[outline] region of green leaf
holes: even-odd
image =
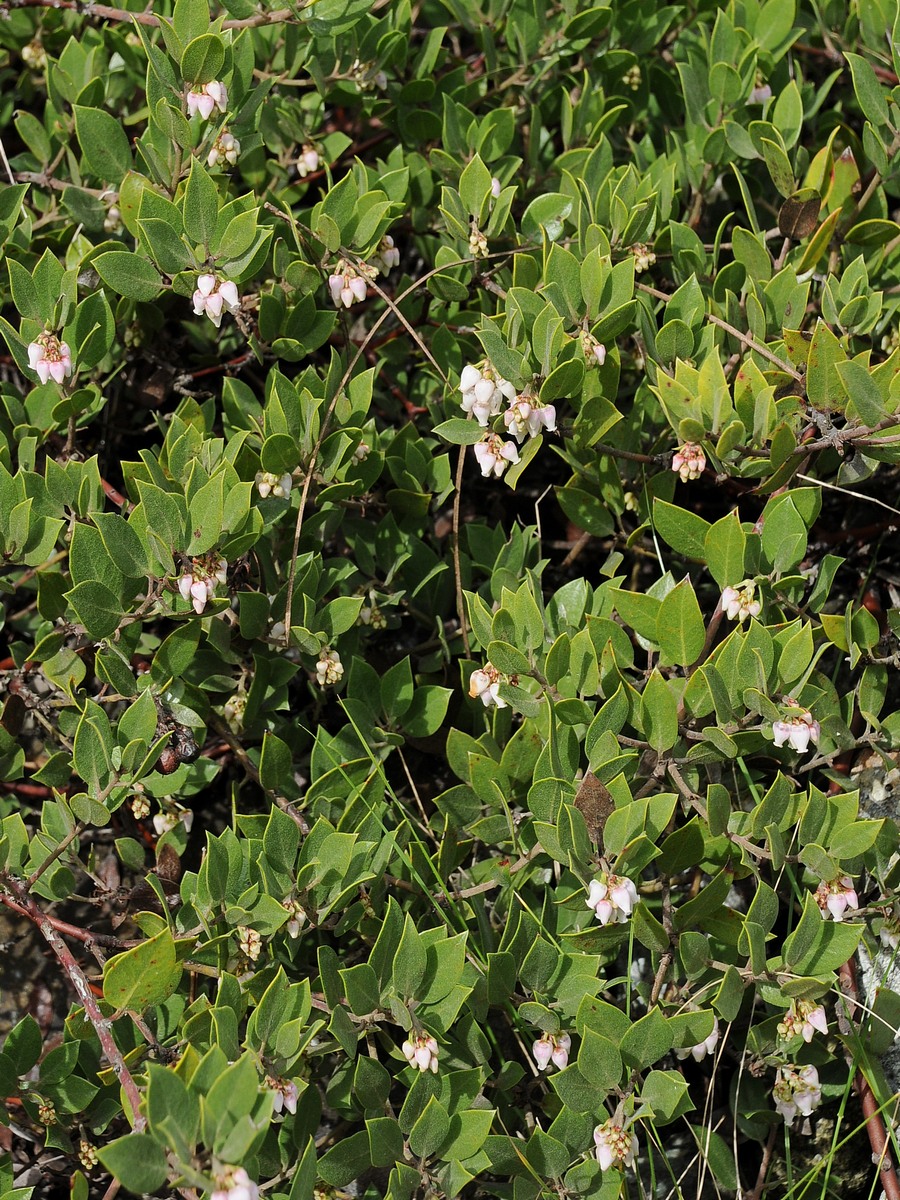
[[[100,582],[84,581],[65,594],[68,603],[91,638],[98,640],[111,636],[119,626],[124,616],[122,602],[110,589]]]
[[[653,502],[653,524],[657,531],[672,548],[684,556],[706,561],[706,538],[711,527],[709,522],[687,509],[656,498]]]
[[[621,1055],[626,1066],[641,1070],[656,1062],[672,1049],[673,1035],[668,1023],[658,1008],[653,1008],[644,1016],[632,1024],[622,1038],[620,1046]]]
[[[199,242],[208,246],[216,231],[219,206],[218,191],[215,183],[197,158],[193,158],[183,200],[183,210],[185,233],[192,242]]]
[[[158,296],[163,284],[157,272],[145,257],[126,251],[107,251],[92,260],[92,265],[105,283],[116,293],[128,299],[144,302],[152,301]]]
[[[702,615],[690,580],[686,578],[663,598],[657,618],[657,637],[662,652],[661,665],[672,665],[689,666],[699,658],[706,639],[706,630]]]
[[[705,553],[710,572],[720,587],[734,586],[745,578],[745,570],[746,536],[742,528],[737,512],[733,511],[709,527],[705,540]]]
[[[168,1167],[164,1148],[150,1134],[131,1132],[97,1149],[97,1155],[102,1165],[128,1190],[138,1195],[155,1192],[163,1187],[168,1178]]]
[[[452,444],[461,445],[472,445],[482,440],[486,431],[475,422],[462,418],[452,418],[435,426],[433,432]]]
[[[670,749],[676,742],[678,735],[677,702],[673,692],[658,670],[654,670],[647,681],[641,699],[641,716],[645,734],[652,748],[661,754]]]
[[[75,105],[73,109],[75,120],[76,133],[88,170],[103,181],[116,185],[120,183],[124,176],[132,167],[132,158],[128,139],[121,121],[103,110]]]
[[[197,86],[203,85],[217,79],[225,60],[225,47],[221,37],[214,34],[206,33],[195,38],[187,45],[181,58],[181,72],[185,82]]]
[[[103,995],[105,1000],[117,1010],[130,1010],[140,1012],[162,1003],[175,991],[181,978],[182,968],[177,961],[175,942],[171,931],[167,928],[129,950],[108,960],[103,970]]]

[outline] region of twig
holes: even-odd
[[[146,1118],[140,1113],[141,1095],[111,1031],[111,1022],[102,1013],[85,976],[74,957],[46,914],[38,907],[21,882],[7,873],[2,871],[0,878],[3,888],[14,897],[23,912],[38,928],[64,969],[96,1033],[107,1059],[114,1070],[131,1111],[131,1122],[135,1132],[141,1132],[146,1127]]]
[[[746,1200],[761,1200],[766,1179],[771,1163],[779,1127],[773,1125],[763,1149],[763,1153],[757,1176],[756,1182],[752,1190],[746,1194]]]

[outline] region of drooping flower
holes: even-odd
[[[581,345],[588,367],[603,366],[606,360],[607,353],[606,346],[591,335],[587,330],[583,330],[580,336]]]
[[[820,735],[820,726],[808,710],[801,710],[798,702],[789,697],[783,701],[790,715],[786,715],[784,719],[773,722],[773,735],[776,748],[780,747],[787,743],[801,754],[806,752],[811,742],[817,745]]]
[[[523,394],[517,397],[504,414],[503,418],[508,430],[520,445],[526,436],[533,438],[539,435],[542,428],[550,432],[556,430],[556,411],[554,405],[533,406],[529,397]]]
[[[638,1137],[616,1122],[614,1118],[610,1118],[594,1129],[595,1153],[602,1171],[606,1171],[613,1167],[629,1167],[633,1165],[638,1151]]]
[[[288,498],[292,489],[293,479],[291,473],[287,472],[280,476],[273,473],[260,471],[256,473],[255,481],[260,498],[266,498],[270,495],[279,498]]]
[[[189,90],[187,94],[187,103],[188,115],[192,116],[199,112],[203,120],[208,120],[214,109],[218,108],[221,112],[225,113],[227,106],[227,91],[224,84],[219,81],[210,81],[197,90]]]
[[[624,923],[629,919],[634,907],[638,902],[638,894],[633,880],[610,873],[604,872],[590,883],[588,893],[587,906],[594,911],[596,918],[603,925],[611,923]]]
[[[493,433],[488,433],[481,442],[475,444],[473,448],[483,476],[488,478],[492,475],[497,478],[501,477],[508,466],[519,461],[518,449],[512,441],[504,441],[500,435]]]
[[[468,240],[469,249],[470,253],[474,259],[487,258],[489,251],[488,242],[486,237],[482,231],[477,227],[473,221],[472,228]]]
[[[367,263],[361,262],[355,265],[342,257],[338,261],[328,279],[329,288],[333,302],[337,308],[343,304],[345,308],[349,308],[355,303],[366,300],[368,290],[368,283],[377,277],[377,268]]]
[[[59,385],[72,374],[71,352],[67,343],[59,340],[55,334],[45,331],[27,346],[27,350],[30,368],[36,372],[42,384],[46,384],[51,377]]]
[[[672,470],[681,477],[682,482],[686,482],[700,478],[706,466],[706,458],[701,446],[694,443],[687,442],[675,452],[672,462]]]
[[[301,903],[296,899],[290,899],[283,902],[283,906],[289,914],[289,919],[285,927],[288,934],[292,939],[296,939],[300,934],[307,919],[306,913]]]
[[[511,404],[517,400],[515,385],[501,377],[488,360],[479,366],[467,365],[463,369],[458,390],[462,393],[461,406],[466,413],[473,415],[482,427],[486,427],[491,417],[499,414],[505,397]]]
[[[262,947],[262,940],[259,932],[247,926],[239,925],[237,928],[240,951],[252,962],[258,961]]]
[[[883,946],[887,949],[894,951],[900,946],[900,916],[895,908],[885,909],[881,926],[879,930],[879,937]]]
[[[326,647],[321,650],[315,669],[319,686],[323,688],[336,684],[343,677],[344,669],[338,651]]]
[[[502,189],[502,185],[500,179],[496,177],[492,177],[491,182],[491,195],[494,200],[499,199]]]
[[[232,166],[236,165],[241,149],[241,145],[238,139],[228,131],[224,129],[218,135],[209,152],[207,159],[207,164],[211,169],[222,163]]]
[[[539,1070],[545,1071],[551,1062],[561,1070],[567,1066],[571,1047],[571,1037],[567,1034],[552,1035],[544,1032],[541,1037],[534,1042],[532,1051]]]
[[[301,152],[296,164],[298,175],[303,178],[319,169],[320,163],[320,156],[316,148],[311,143],[305,143],[302,147]]]
[[[257,1184],[252,1181],[243,1167],[226,1167],[217,1176],[218,1187],[211,1193],[210,1200],[259,1200],[259,1189]]]
[[[727,586],[723,589],[721,599],[721,608],[726,614],[729,620],[736,620],[741,623],[748,617],[757,617],[761,610],[761,603],[754,598],[756,584],[752,581],[745,581],[735,587]]]
[[[859,908],[858,896],[851,879],[847,874],[830,881],[823,881],[819,884],[815,894],[816,901],[823,913],[828,913],[835,922],[841,922],[848,910],[854,910]]]
[[[196,315],[206,314],[216,327],[220,328],[223,311],[237,312],[240,306],[240,301],[236,284],[232,281],[225,279],[220,280],[216,275],[206,273],[198,276],[197,285],[192,297],[193,309]]]
[[[285,1110],[291,1114],[296,1114],[299,1095],[299,1089],[294,1081],[268,1075],[264,1078],[266,1086],[275,1093],[273,1107],[273,1111],[278,1114]]]
[[[713,1029],[707,1038],[692,1047],[679,1048],[675,1050],[676,1057],[682,1061],[689,1056],[693,1057],[695,1061],[700,1062],[709,1054],[713,1053],[719,1039],[719,1027],[718,1018],[714,1017]]]
[[[634,265],[635,273],[639,274],[646,270],[656,262],[656,256],[654,252],[648,248],[645,244],[640,243],[631,247],[631,252],[634,258]]]
[[[183,598],[190,601],[197,615],[203,614],[207,602],[213,597],[217,583],[225,584],[227,577],[227,562],[215,553],[192,559],[191,568],[183,573],[178,582],[178,589]]]
[[[507,703],[499,694],[499,686],[506,678],[490,662],[486,662],[484,668],[473,671],[470,677],[469,686],[469,697],[474,698],[480,698],[485,707],[495,706],[499,708],[507,708]]]
[[[384,275],[388,274],[393,267],[399,266],[400,260],[400,250],[395,246],[394,239],[389,235],[383,235],[375,255],[376,264]]]
[[[824,1006],[818,1005],[813,1001],[805,999],[794,999],[776,1030],[781,1041],[790,1041],[796,1034],[801,1034],[806,1043],[810,1043],[816,1031],[827,1035],[828,1029],[827,1015]]]
[[[808,1065],[801,1068],[786,1065],[778,1069],[773,1090],[776,1111],[782,1115],[787,1126],[791,1126],[798,1113],[808,1118],[814,1110],[821,1102],[822,1094],[816,1066]]]
[[[405,1041],[400,1049],[410,1065],[422,1072],[430,1071],[436,1074],[438,1070],[439,1047],[434,1037],[421,1033]]]

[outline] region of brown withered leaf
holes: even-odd
[[[780,209],[778,219],[779,230],[785,236],[795,240],[801,240],[811,234],[816,226],[821,205],[821,197],[816,189],[806,188],[795,193],[786,199]]]
[[[615,805],[612,795],[606,787],[592,772],[588,771],[582,780],[575,798],[574,803],[584,817],[589,837],[602,851],[604,826]]]

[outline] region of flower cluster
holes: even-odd
[[[343,676],[344,668],[337,651],[327,647],[322,649],[315,669],[319,686],[323,688],[338,683]]]
[[[484,668],[478,669],[472,672],[469,682],[469,696],[474,699],[479,697],[485,707],[495,706],[499,708],[506,708],[507,704],[499,694],[500,683],[506,681],[505,676],[493,666],[490,662],[486,662]]]
[[[238,690],[223,704],[222,715],[226,723],[233,733],[238,733],[242,731],[247,703],[247,693],[242,690]]]
[[[395,246],[394,239],[389,235],[384,235],[381,240],[375,254],[375,264],[385,276],[394,267],[399,266],[400,260],[400,250]]]
[[[241,149],[240,141],[224,128],[218,135],[209,152],[207,159],[207,164],[211,169],[223,163],[231,166],[236,165]]]
[[[483,232],[477,227],[473,221],[472,228],[468,240],[469,250],[473,259],[486,258],[489,252],[487,239]]]
[[[815,1004],[812,1000],[794,999],[787,1012],[777,1028],[778,1037],[783,1041],[789,1041],[798,1034],[802,1035],[804,1041],[810,1044],[816,1030],[826,1035],[828,1031],[827,1015],[824,1006]]]
[[[288,498],[292,488],[293,476],[287,472],[279,476],[271,472],[258,471],[255,477],[255,483],[260,497],[264,499],[271,495],[278,498]]]
[[[438,1070],[439,1047],[434,1037],[423,1033],[403,1042],[401,1049],[404,1056],[410,1065],[422,1072],[430,1071],[436,1074]]]
[[[721,600],[721,608],[726,614],[729,620],[736,620],[741,623],[749,617],[758,617],[761,610],[761,602],[754,598],[756,586],[753,581],[745,581],[735,587],[728,586],[723,589]]]
[[[694,443],[687,442],[675,452],[672,462],[672,470],[679,475],[683,483],[700,478],[706,466],[706,459],[702,447]]]
[[[634,265],[635,273],[639,274],[646,270],[656,262],[656,255],[644,243],[639,243],[631,247],[631,252],[634,258]]]
[[[161,837],[166,833],[175,828],[179,823],[183,824],[186,832],[191,832],[194,816],[193,810],[184,808],[169,801],[160,811],[153,816],[152,823],[157,836]],[[146,813],[141,806],[141,816],[146,816],[149,811],[149,805],[146,805]],[[137,806],[133,800],[132,806],[137,816]]]
[[[854,910],[859,908],[859,903],[852,879],[845,874],[831,881],[823,881],[819,884],[815,894],[816,901],[823,913],[829,913],[835,922],[841,922],[847,910]]]
[[[883,946],[887,949],[894,951],[900,946],[900,916],[895,908],[885,909],[883,919],[879,931],[879,937]]]
[[[288,934],[293,940],[299,936],[306,921],[306,914],[301,903],[295,899],[291,899],[283,902],[283,906],[289,914],[289,919],[285,927]]]
[[[227,562],[222,558],[214,554],[192,560],[191,569],[183,573],[178,582],[178,589],[184,600],[190,600],[197,615],[202,614],[208,601],[214,596],[216,584],[225,584],[227,577]]]
[[[329,276],[328,281],[332,299],[337,308],[342,304],[348,309],[356,302],[364,301],[367,295],[369,282],[377,277],[377,268],[363,262],[353,264],[344,258],[340,258]]]
[[[582,351],[589,367],[603,366],[606,360],[607,353],[606,346],[591,335],[588,331],[584,330],[580,336]]]
[[[535,406],[531,403],[532,397],[522,394],[512,403],[503,418],[508,431],[520,445],[526,435],[534,439],[544,429],[551,432],[556,430],[556,411],[554,405]]]
[[[296,1114],[299,1095],[299,1090],[295,1082],[279,1077],[267,1075],[265,1079],[266,1086],[275,1093],[273,1108],[275,1113],[280,1113],[284,1110],[291,1114]]]
[[[306,176],[318,170],[321,161],[320,156],[316,148],[311,143],[304,143],[296,165],[298,174],[302,178],[306,178]]]
[[[787,697],[784,702],[788,710],[793,710],[791,715],[773,722],[774,743],[777,749],[787,743],[799,753],[805,753],[811,742],[817,745],[820,735],[820,726],[808,710],[799,711],[801,706],[795,701]]]
[[[247,926],[239,925],[237,929],[240,951],[252,962],[256,962],[260,955],[262,947],[262,940],[259,932]]]
[[[193,310],[196,315],[206,314],[215,326],[220,327],[223,310],[234,314],[239,308],[240,302],[236,284],[232,281],[225,279],[220,280],[215,274],[201,274],[197,280],[197,286],[192,296]]]
[[[246,1170],[242,1167],[228,1167],[217,1179],[218,1187],[211,1193],[210,1200],[259,1200],[259,1189],[257,1184],[252,1182]]]
[[[635,1134],[628,1131],[612,1117],[594,1129],[595,1153],[602,1171],[606,1171],[613,1167],[628,1167],[633,1165],[638,1151],[638,1140]]]
[[[224,84],[219,81],[210,81],[197,90],[189,90],[187,94],[187,108],[189,117],[199,113],[203,120],[208,120],[215,108],[224,113],[227,107],[227,91]]]
[[[458,390],[462,393],[461,406],[466,413],[473,415],[482,427],[487,427],[490,418],[500,413],[504,397],[513,405],[517,398],[515,386],[510,382],[502,378],[489,362],[485,361],[481,366],[466,365],[462,371]]]
[[[561,1070],[567,1067],[569,1059],[569,1052],[571,1048],[571,1037],[567,1034],[561,1034],[553,1035],[544,1032],[541,1037],[534,1042],[532,1050],[536,1063],[540,1071],[545,1071],[551,1062]]]
[[[21,56],[25,64],[33,71],[43,71],[46,65],[47,60],[46,51],[42,43],[39,39],[36,38],[23,46],[21,50]]]
[[[713,1053],[719,1039],[719,1027],[718,1018],[714,1017],[713,1029],[707,1038],[692,1047],[679,1048],[675,1050],[676,1058],[683,1060],[690,1056],[697,1062],[702,1061],[707,1055]]]
[[[514,443],[505,441],[497,433],[488,433],[473,447],[482,475],[487,478],[493,476],[499,478],[510,464],[519,462],[518,450]]]
[[[594,911],[597,920],[603,925],[611,923],[623,923],[628,920],[639,898],[634,882],[629,879],[611,873],[603,872],[598,879],[592,881],[588,890],[587,906]]]
[[[30,368],[36,372],[42,384],[46,384],[51,377],[59,385],[72,374],[71,352],[67,342],[62,342],[52,333],[45,331],[38,336],[36,340],[28,345],[27,350]]]
[[[788,1065],[778,1069],[773,1090],[776,1111],[782,1115],[787,1126],[791,1126],[798,1113],[808,1118],[821,1101],[822,1094],[816,1066],[808,1065],[799,1069]]]

